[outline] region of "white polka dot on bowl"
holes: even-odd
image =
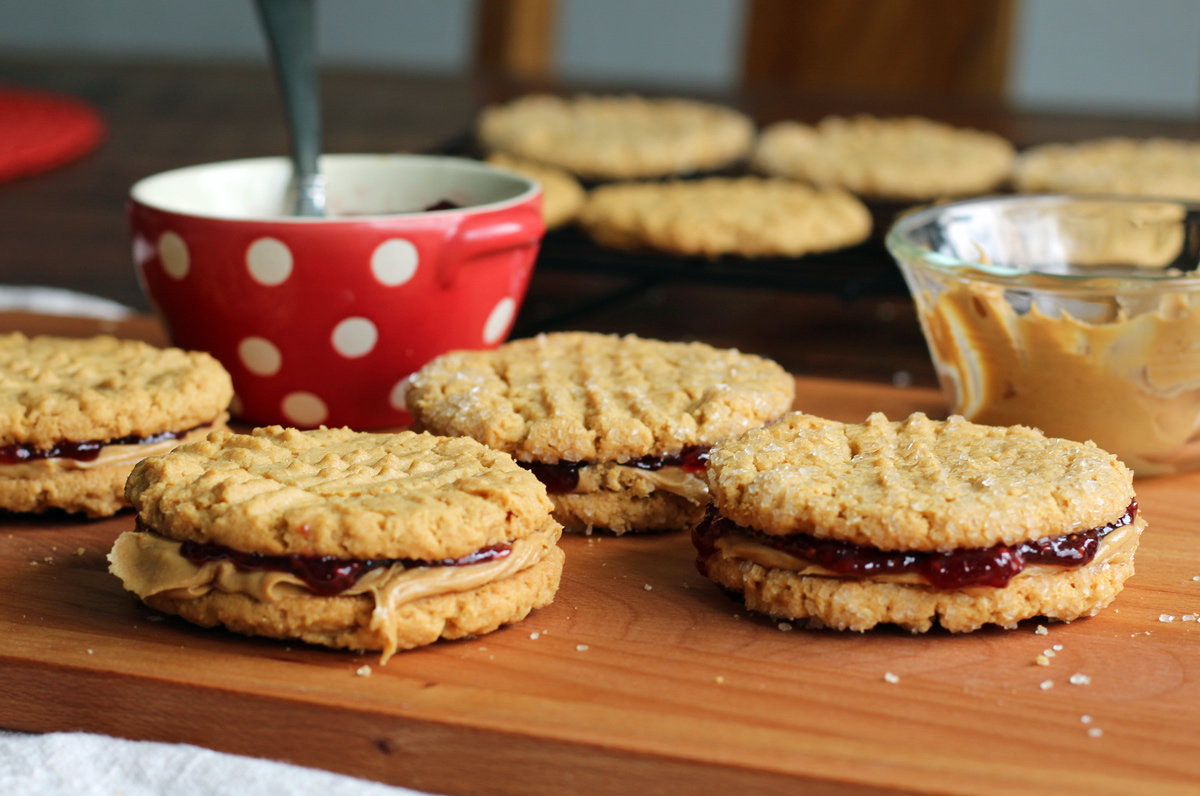
[[[181,236],[174,232],[169,231],[163,233],[158,239],[158,251],[163,268],[167,275],[177,280],[181,280],[186,277],[190,269],[190,254],[186,243]]]
[[[238,347],[238,353],[241,360],[248,370],[257,375],[264,376],[272,376],[279,372],[282,365],[282,356],[278,347],[265,338],[252,336],[242,340]]]
[[[516,301],[510,297],[505,297],[498,302],[491,312],[484,326],[482,335],[484,343],[490,345],[497,343],[502,339],[509,327],[514,317],[516,308]]]
[[[361,317],[351,317],[340,322],[335,328],[332,334],[332,343],[335,349],[342,355],[348,358],[359,358],[371,352],[374,348],[378,339],[378,331],[375,325],[369,319]]]
[[[328,415],[328,409],[323,400],[315,394],[307,392],[294,392],[285,396],[281,404],[282,413],[292,422],[300,426],[316,426],[323,422]]]
[[[273,238],[261,238],[254,241],[247,249],[246,262],[251,277],[256,281],[267,286],[279,285],[288,279],[293,269],[293,258],[290,249],[282,242]]]
[[[407,411],[406,400],[406,395],[411,383],[411,377],[406,377],[394,385],[389,397],[389,402],[391,407],[399,411]]]
[[[416,247],[409,240],[394,238],[381,243],[374,251],[371,258],[371,270],[375,277],[381,284],[391,287],[398,286],[407,282],[416,274],[419,259]]]

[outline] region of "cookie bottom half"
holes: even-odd
[[[569,531],[588,532],[592,529],[607,529],[618,535],[629,532],[683,530],[689,528],[702,518],[705,508],[683,497],[667,492],[657,491],[644,496],[638,496],[630,492],[601,491],[588,493],[549,494],[554,506],[552,517]]]
[[[301,595],[289,596],[265,603],[245,594],[214,592],[191,600],[154,595],[143,599],[148,606],[206,627],[221,625],[237,633],[275,638],[292,638],[330,647],[363,650],[413,649],[443,639],[454,639],[491,632],[502,626],[522,620],[533,610],[550,604],[557,590],[565,557],[561,549],[553,545],[539,562],[509,577],[468,591],[426,597],[401,606],[372,627],[375,599],[368,594],[328,597]]]
[[[949,591],[922,585],[899,584],[810,575],[803,576],[787,570],[771,569],[744,560],[715,557],[708,562],[708,577],[719,585],[743,595],[747,608],[781,619],[807,621],[810,627],[863,631],[888,622],[915,632],[927,632],[935,623],[952,632],[970,632],[990,623],[1011,629],[1021,620],[1042,616],[1067,622],[1083,616],[1093,616],[1112,602],[1134,571],[1132,560],[1075,568],[1052,574],[1029,574],[1012,580],[1007,587]]]
[[[15,478],[0,477],[0,509],[25,513],[41,513],[51,509],[59,509],[74,513],[83,513],[92,518],[111,516],[129,505],[124,494],[124,484],[134,466],[131,462],[128,466],[115,466],[73,470],[67,469],[43,476]]]

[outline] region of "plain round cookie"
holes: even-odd
[[[1021,193],[1047,192],[1081,194],[1110,193],[1196,200],[1200,200],[1200,143],[1162,138],[1141,140],[1125,138],[1105,138],[1070,144],[1050,144],[1029,148],[1017,158],[1014,173],[1014,186]]]
[[[598,244],[621,249],[653,249],[676,255],[716,258],[726,254],[747,257],[794,257],[852,246],[868,238],[873,223],[867,207],[855,197],[839,188],[814,188],[788,181],[754,177],[716,178],[666,183],[631,183],[600,186],[591,192],[578,220],[581,226]]]
[[[708,563],[708,577],[719,585],[741,594],[748,608],[781,619],[806,621],[813,627],[828,627],[841,630],[866,631],[880,624],[893,623],[914,632],[928,632],[935,622],[951,632],[970,632],[990,623],[1011,629],[1021,620],[1042,616],[1067,622],[1083,616],[1094,616],[1112,602],[1134,570],[1133,560],[1065,570],[1061,573],[1025,575],[998,589],[942,590],[931,587],[819,576],[803,576],[786,570],[765,568],[757,563],[714,557]]]
[[[746,116],[730,108],[684,99],[648,99],[635,96],[583,96],[564,98],[544,94],[524,96],[506,105],[485,108],[478,123],[478,138],[485,149],[560,167],[586,179],[597,180],[660,177],[722,168],[746,156],[753,142],[754,125]]]
[[[1009,179],[1015,152],[1010,142],[1000,136],[971,129],[955,127],[920,117],[882,119],[865,115],[850,118],[831,116],[812,126],[788,120],[768,126],[759,137],[752,159],[753,166],[762,173],[844,188],[864,196],[910,200],[989,193]]]
[[[937,422],[918,412],[903,421],[889,422],[883,414],[873,414],[862,425],[846,424],[797,412],[717,446],[710,453],[708,468],[709,487],[716,507],[730,520],[774,536],[802,533],[888,550],[940,551],[1008,544],[1090,530],[1122,516],[1133,499],[1132,474],[1117,458],[1092,444],[1046,437],[1038,430],[1020,426],[1002,427],[978,425],[957,416]]]
[[[408,410],[423,428],[437,434],[470,437],[525,461],[622,461],[648,455],[666,455],[694,445],[708,445],[776,418],[791,407],[796,382],[778,364],[760,357],[698,343],[680,343],[569,331],[511,342],[491,351],[457,351],[434,360],[413,376],[406,398]]]
[[[325,597],[299,594],[264,603],[244,594],[213,591],[196,599],[179,599],[157,594],[142,598],[148,606],[206,627],[221,625],[240,634],[287,639],[298,638],[309,643],[354,650],[388,650],[389,638],[383,628],[371,626],[376,600],[369,594]],[[441,639],[454,639],[491,632],[503,625],[523,620],[531,610],[551,604],[559,583],[565,554],[554,544],[539,562],[509,577],[467,591],[430,596],[402,605],[388,613],[386,620],[395,637],[396,649],[413,649]]]
[[[543,191],[542,214],[547,230],[557,228],[574,220],[585,201],[586,193],[577,179],[563,169],[515,157],[500,152],[487,157],[488,164],[515,171],[537,181],[541,186]]]
[[[0,445],[23,444],[45,449],[61,441],[111,440],[131,436],[144,437],[167,431],[183,431],[210,423],[227,408],[233,394],[230,374],[209,354],[172,348],[160,349],[142,342],[104,336],[82,339],[41,336],[29,338],[19,333],[0,335]]]
[[[451,439],[416,433],[370,434],[343,428],[302,431],[274,426],[243,434],[213,432],[206,441],[181,446],[170,453],[142,460],[130,476],[125,493],[144,523],[163,536],[182,541],[213,542],[236,550],[272,555],[294,554],[351,558],[405,558],[429,561],[462,557],[487,546],[506,543],[544,527],[552,507],[542,484],[507,455],[465,438]]]

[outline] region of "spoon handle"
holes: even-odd
[[[325,211],[325,177],[319,172],[318,159],[321,149],[320,108],[317,87],[315,48],[314,0],[256,0],[256,5],[269,42],[278,83],[283,96],[295,169],[293,184],[295,195],[294,214],[301,216],[322,216]]]

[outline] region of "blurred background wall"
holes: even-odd
[[[1181,117],[1200,116],[1200,3],[1193,0],[1014,0],[1006,94],[1013,103],[1024,108]],[[701,91],[729,89],[740,81],[747,0],[558,0],[554,23],[554,71],[564,80]],[[266,58],[250,0],[0,0],[0,56],[77,56],[128,61],[147,60],[247,62]],[[320,47],[323,65],[451,73],[467,71],[473,65],[476,0],[319,0]]]

